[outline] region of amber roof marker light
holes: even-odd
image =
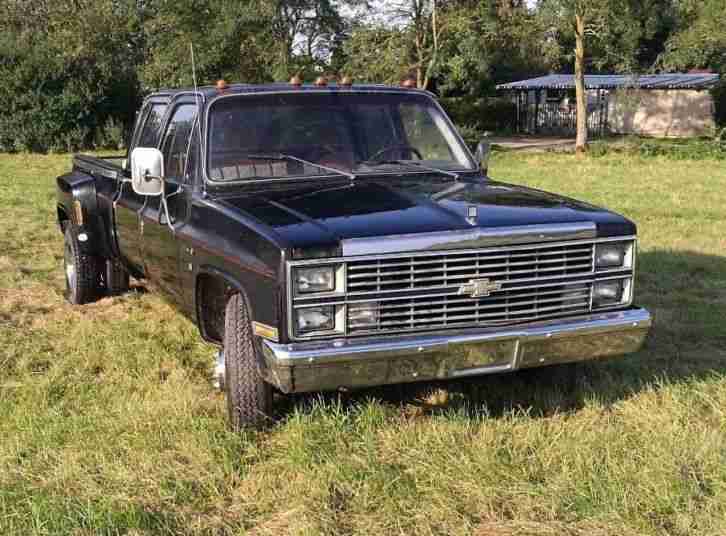
[[[351,77],[347,75],[342,77],[339,83],[340,87],[351,87],[353,83],[353,81]]]
[[[411,89],[416,88],[417,84],[416,85],[416,81],[409,77],[408,78],[404,78],[400,83],[400,87]]]
[[[216,83],[215,87],[218,92],[223,94],[224,93],[229,89],[229,86],[227,82],[223,79],[219,79]]]
[[[327,80],[324,76],[320,76],[318,77],[317,77],[314,83],[314,85],[319,87],[323,87],[327,86]]]
[[[291,86],[300,87],[302,84],[302,79],[299,75],[295,74],[297,75],[292,76],[289,82]]]

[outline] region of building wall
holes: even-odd
[[[706,90],[646,90],[624,89],[610,93],[608,101],[608,124],[611,132],[621,134],[636,134],[661,137],[693,137],[711,134],[715,128],[714,115],[714,104],[710,92]]]

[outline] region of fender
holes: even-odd
[[[203,304],[199,302],[200,277],[205,275],[212,276],[223,282],[227,287],[224,298],[224,306],[230,293],[238,292],[242,296],[253,324],[253,329],[256,335],[269,339],[275,342],[279,342],[279,334],[277,322],[265,318],[265,322],[260,322],[259,311],[253,306],[246,286],[236,277],[224,270],[214,266],[207,264],[201,266],[195,275],[193,304],[194,320],[198,327],[202,338],[208,342],[219,344],[205,329],[205,322],[202,321],[204,313],[202,310]]]
[[[65,221],[69,220],[78,227],[81,232],[86,234],[87,239],[80,242],[82,252],[91,255],[99,255],[107,258],[111,257],[105,226],[98,210],[95,179],[90,175],[77,171],[73,171],[57,177],[58,223],[61,229]]]
[[[195,290],[193,294],[195,318],[201,336],[205,341],[217,344],[219,342],[209,336],[205,329],[205,325],[203,321],[203,312],[201,309],[202,305],[198,299],[199,282],[200,276],[207,275],[216,277],[224,281],[229,287],[235,291],[240,293],[250,314],[250,318],[255,318],[254,312],[252,308],[245,288],[236,278],[227,272],[210,265],[204,265],[199,267],[194,280],[194,288]]]

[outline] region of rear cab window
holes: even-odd
[[[159,143],[164,116],[168,107],[167,102],[152,102],[147,106],[147,110],[142,119],[142,125],[137,140],[136,147],[157,147]]]
[[[191,178],[187,173],[187,159],[191,134],[196,122],[197,104],[182,103],[175,108],[166,129],[161,149],[164,156],[164,169],[166,177],[177,182],[189,182]]]

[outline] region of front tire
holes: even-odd
[[[72,304],[77,305],[85,304],[95,300],[101,292],[100,283],[100,260],[96,257],[82,252],[80,234],[77,227],[71,223],[66,223],[64,231],[64,268],[66,284],[65,298]]]
[[[230,426],[237,432],[246,427],[259,428],[269,421],[272,411],[272,387],[262,379],[257,343],[254,338],[248,311],[241,294],[235,294],[228,301],[225,314],[224,348],[225,368],[225,383]]]

